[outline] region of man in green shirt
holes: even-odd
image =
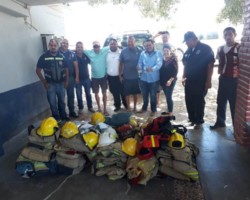
[[[109,114],[106,107],[107,103],[107,73],[106,58],[109,48],[109,47],[102,48],[101,50],[99,41],[94,41],[93,44],[93,49],[91,50],[84,51],[85,54],[89,57],[91,61],[90,64],[91,64],[92,90],[95,95],[95,97],[99,112],[102,112],[101,105],[100,107],[99,87],[101,87],[103,98],[103,107],[104,105],[103,111],[104,115],[109,115]]]

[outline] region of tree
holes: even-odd
[[[227,20],[228,20],[232,23],[236,25],[237,24],[242,23],[243,19],[243,6],[244,0],[225,0],[225,7],[222,9],[217,18],[217,21],[220,22]]]
[[[159,19],[165,19],[169,17],[171,13],[175,12],[176,10],[176,5],[181,1],[179,0],[133,0],[135,4],[139,9],[144,17],[154,18]],[[243,9],[243,4],[244,0],[223,0],[225,1],[225,5],[224,7],[218,15],[217,20],[219,22],[221,22],[227,20],[234,24],[242,23]],[[112,2],[114,5],[121,4],[125,4],[132,0],[88,0],[89,4],[92,5],[104,4],[108,2]]]
[[[175,5],[181,0],[134,0],[134,4],[138,7],[144,17],[154,18],[158,19],[165,18],[169,17],[171,12],[175,11]],[[110,1],[115,5],[120,4],[125,4],[129,2],[131,0],[88,0],[89,4],[93,6],[93,5],[104,4]]]

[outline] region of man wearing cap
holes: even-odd
[[[61,48],[60,46],[59,52],[64,56],[67,63],[69,75],[69,80],[67,90],[67,103],[69,110],[69,116],[71,117],[76,118],[79,116],[75,113],[74,106],[74,94],[75,84],[78,84],[79,82],[79,73],[77,60],[74,52],[68,49],[69,44],[67,39],[63,39],[61,43]]]
[[[107,102],[107,75],[106,58],[109,48],[109,47],[100,48],[100,44],[98,41],[94,41],[93,44],[93,49],[91,50],[84,50],[84,52],[90,59],[92,77],[92,81],[91,86],[92,84],[92,90],[95,95],[95,97],[99,112],[102,112],[101,105],[100,107],[99,87],[101,87],[101,89],[103,97],[103,107],[104,105],[103,111],[104,115],[110,115],[107,111],[107,106],[106,108]]]
[[[162,54],[154,49],[154,40],[150,39],[148,39],[145,44],[146,50],[141,53],[138,64],[138,69],[141,73],[140,80],[140,86],[143,97],[143,104],[142,108],[140,112],[142,113],[147,111],[148,103],[148,99],[150,95],[151,115],[155,115],[156,111],[157,96],[157,91],[159,83],[160,76],[159,72],[163,61]]]
[[[109,86],[110,92],[111,92],[113,96],[115,109],[113,110],[116,112],[120,110],[121,104],[121,99],[125,109],[127,106],[125,97],[123,93],[123,87],[121,82],[119,78],[119,67],[120,61],[119,63],[120,54],[120,50],[118,49],[117,40],[115,39],[111,39],[109,44],[110,48],[109,52],[108,52],[106,60],[107,64],[107,70]]]
[[[198,40],[194,32],[188,31],[190,32],[185,33],[184,37],[184,41],[188,48],[184,55],[183,60],[184,70],[183,74],[182,83],[185,88],[185,99],[188,115],[189,120],[192,126],[195,125],[194,128],[199,129],[204,121],[203,117],[204,117],[205,102],[205,98],[208,89],[212,87],[211,80],[215,60],[214,58],[214,54],[210,46],[202,43]]]

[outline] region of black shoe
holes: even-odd
[[[120,109],[120,107],[117,108],[116,109],[115,107],[114,112],[118,112]]]
[[[196,129],[197,130],[201,128],[202,124],[203,123],[198,123],[194,125],[194,129]]]
[[[79,116],[74,112],[72,113],[70,113],[70,117],[74,118],[78,118]]]
[[[218,129],[219,128],[223,128],[227,126],[225,124],[221,124],[215,123],[215,125],[211,126],[210,127],[211,130]]]
[[[93,108],[89,108],[88,111],[92,113],[96,112],[95,111]]]
[[[65,117],[60,119],[62,119],[62,121],[70,121],[70,118],[69,117]]]

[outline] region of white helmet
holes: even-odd
[[[100,134],[99,139],[98,146],[96,147],[102,147],[107,146],[115,142],[118,137],[117,133],[116,132],[112,127],[108,127],[104,132]]]

